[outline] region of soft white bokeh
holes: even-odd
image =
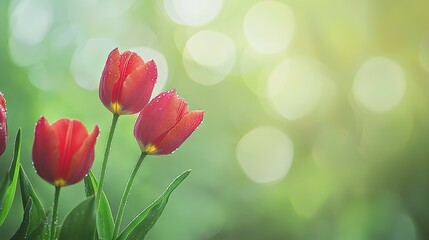
[[[422,40],[420,44],[419,51],[419,60],[422,67],[425,71],[429,73],[429,34],[422,39]]]
[[[399,64],[391,59],[383,57],[373,57],[375,58],[368,59],[359,69],[355,77],[353,87],[353,93],[356,100],[369,110],[377,112],[384,112],[390,110],[399,104],[404,96],[406,87],[406,82],[404,70],[402,68]]]
[[[245,35],[250,45],[256,50],[261,53],[267,54],[278,53],[286,49],[286,48],[290,43],[294,34],[295,22],[293,12],[289,6],[284,3],[276,1],[264,1],[254,4],[246,14],[243,25]]]
[[[178,24],[192,26],[199,26],[204,25],[210,22],[216,18],[219,14],[222,9],[223,4],[223,0],[164,0],[164,8],[169,17]]]
[[[47,57],[48,53],[47,47],[43,45],[28,45],[21,42],[14,37],[10,35],[9,42],[9,48],[11,57],[14,63],[22,67],[27,67],[38,63],[42,61]]]
[[[75,81],[80,86],[85,89],[90,90],[94,90],[98,89],[100,78],[106,61],[109,53],[115,48],[117,44],[111,39],[107,38],[92,38],[87,41],[81,46],[77,48],[73,56],[71,66],[71,71]]]
[[[16,39],[24,44],[31,45],[35,45],[39,43],[44,39],[50,28],[53,22],[53,5],[51,0],[20,0],[14,7],[11,11],[10,20],[10,25],[11,35]]]
[[[205,85],[213,85],[219,83],[227,77],[234,67],[236,60],[236,49],[233,40],[228,36],[220,32],[207,30],[204,30],[197,33],[188,39],[183,54],[183,63],[186,71],[191,79],[196,82]]]
[[[307,57],[292,57],[284,60],[277,65],[268,78],[267,87],[267,91],[268,97],[275,110],[282,116],[290,120],[295,120],[303,117],[310,113],[315,109],[321,98],[324,89],[324,85],[327,79],[323,72],[323,68],[317,60]]]
[[[278,129],[273,127],[263,126],[252,130],[245,134],[240,140],[236,149],[236,155],[239,163],[242,169],[251,180],[257,183],[270,183],[278,181],[287,175],[292,162],[293,156],[293,145],[291,140],[288,136]]]

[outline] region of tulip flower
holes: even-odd
[[[120,202],[114,225],[113,240],[117,237],[121,224],[126,203],[137,172],[146,156],[149,155],[166,155],[175,151],[195,130],[201,123],[203,119],[204,112],[199,110],[189,112],[187,102],[178,96],[175,90],[171,90],[160,94],[151,101],[140,113],[136,121],[134,128],[134,135],[140,147],[142,152],[128,180]]]
[[[0,91],[0,155],[2,155],[6,148],[7,140],[7,133],[8,135],[7,128],[7,119],[6,102],[3,94]]]
[[[148,154],[161,155],[170,154],[180,146],[194,131],[199,126],[203,119],[204,111],[188,111],[188,106],[185,100],[177,96],[175,89],[170,91],[162,93],[153,99],[140,113],[134,128],[134,135],[142,151]]]
[[[139,113],[148,102],[151,96],[157,77],[157,69],[153,60],[145,63],[136,53],[128,51],[121,54],[116,47],[109,55],[107,60],[101,77],[99,89],[99,96],[102,102],[112,113],[120,115]]]
[[[84,125],[78,120],[72,120],[64,118],[57,121],[51,125],[48,122],[45,117],[42,116],[37,123],[35,129],[35,136],[32,154],[34,166],[37,172],[43,179],[57,187],[67,186],[78,182],[82,180],[91,168],[94,158],[94,148],[97,137],[99,133],[99,129],[97,125],[89,135]]]

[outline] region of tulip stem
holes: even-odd
[[[135,177],[144,159],[147,155],[147,153],[146,152],[142,152],[130,176],[123,193],[118,210],[118,212],[115,221],[115,226],[114,230],[113,237],[112,239],[116,239],[116,238],[118,234],[123,216],[124,211],[127,200],[128,197]]]
[[[59,186],[55,186],[55,194],[54,201],[53,212],[51,224],[51,240],[54,240],[56,236],[57,215],[58,207],[58,203],[60,192],[61,187]]]
[[[107,142],[104,155],[99,183],[97,192],[96,197],[98,198],[96,202],[98,207],[99,203],[99,202],[101,198],[101,193],[102,193],[105,175],[107,163],[111,147],[111,145],[114,133],[119,116],[116,112],[113,116],[111,125]]]

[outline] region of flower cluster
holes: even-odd
[[[204,111],[189,111],[187,102],[178,96],[175,90],[166,91],[150,100],[157,77],[157,67],[153,60],[146,62],[136,53],[128,51],[121,53],[116,47],[108,56],[100,81],[99,90],[99,97],[102,103],[113,115],[105,151],[99,180],[90,172],[95,156],[95,145],[100,132],[97,124],[90,133],[81,121],[74,119],[62,118],[50,124],[44,116],[40,117],[35,126],[32,153],[33,165],[38,175],[47,182],[55,186],[55,193],[51,224],[47,224],[44,217],[46,214],[27,178],[20,164],[21,129],[18,133],[15,146],[15,156],[8,173],[10,176],[5,181],[0,192],[2,199],[7,199],[0,206],[0,226],[8,213],[12,203],[19,174],[24,208],[24,219],[30,217],[30,221],[22,225],[13,238],[62,239],[91,239],[95,236],[100,239],[127,239],[144,238],[162,212],[170,194],[190,172],[185,172],[175,179],[162,196],[149,206],[145,211],[154,211],[158,213],[149,215],[143,212],[120,234],[122,218],[128,196],[136,174],[146,156],[171,154],[193,133],[203,120]],[[142,153],[137,161],[125,187],[114,224],[100,224],[106,222],[113,222],[111,212],[108,201],[103,192],[104,181],[112,140],[119,116],[139,113],[134,128],[134,136]],[[60,191],[62,187],[77,183],[84,179],[88,198],[71,211],[59,229],[57,225],[57,213]],[[0,91],[0,155],[5,151],[7,142],[6,101]],[[34,211],[41,211],[41,215],[35,215]]]

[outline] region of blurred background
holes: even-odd
[[[155,59],[159,74],[155,93],[174,88],[188,101],[191,109],[204,109],[206,114],[203,125],[172,155],[146,159],[136,179],[125,213],[124,226],[161,193],[172,179],[186,169],[193,169],[192,173],[172,195],[163,215],[150,233],[148,239],[202,240],[207,239],[379,239],[416,240],[429,238],[429,39],[428,2],[423,0],[397,1],[382,0],[378,1],[328,0],[324,1],[192,0],[87,0],[65,1],[43,0],[0,0],[0,89],[7,99],[9,134],[8,148],[0,162],[0,175],[2,179],[12,159],[13,143],[18,126],[23,128],[22,162],[46,208],[52,207],[54,188],[37,176],[32,167],[31,152],[35,122],[43,114],[51,123],[61,117],[78,118],[91,130],[96,123],[101,127],[93,170],[98,177],[112,115],[101,103],[98,97],[98,84],[108,53],[116,47],[137,52],[146,60]],[[131,132],[136,116],[123,116],[119,120],[108,166],[105,189],[115,214],[125,182],[140,152]],[[83,182],[63,189],[60,199],[60,220],[84,197]],[[23,212],[18,191],[11,214],[0,228],[1,239],[8,239],[19,226]]]

